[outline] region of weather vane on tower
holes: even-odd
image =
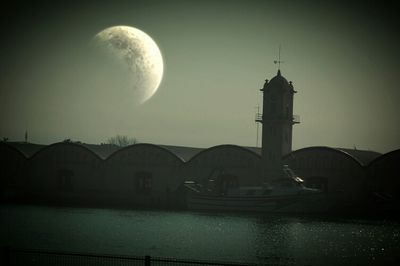
[[[278,64],[278,70],[280,70],[280,64],[284,62],[280,60],[282,59],[280,57],[281,51],[281,45],[279,45],[278,60],[274,60],[274,64]]]

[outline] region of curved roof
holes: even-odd
[[[13,151],[17,154],[25,159],[27,159],[27,157],[21,150],[7,142],[0,142],[0,148],[1,146],[5,147],[5,148]]]
[[[381,156],[383,154],[374,151],[364,150],[353,149],[339,148],[335,148],[337,149],[347,153],[358,160],[364,166],[368,165],[370,162],[377,158]]]
[[[380,157],[377,157],[373,160],[369,162],[368,167],[370,167],[379,162],[383,160],[387,160],[389,158],[393,156],[399,156],[400,158],[400,149],[395,149],[397,150],[394,150],[379,156]]]
[[[6,142],[6,144],[13,147],[19,151],[27,158],[31,157],[36,153],[45,147],[47,146],[45,145],[36,144],[25,142]]]
[[[82,145],[90,150],[96,154],[104,160],[105,159],[112,155],[114,153],[121,149],[122,147],[112,144],[99,144],[101,145],[93,144],[89,144],[83,143],[80,145]]]
[[[64,143],[73,144],[79,145],[87,149],[102,159],[105,160],[112,155],[122,149],[127,147],[122,147],[112,144],[91,144],[76,142],[59,142],[54,144]],[[26,158],[30,158],[38,152],[52,145],[43,145],[30,143],[20,142],[1,142],[13,149],[17,151]],[[154,145],[165,149],[171,152],[180,159],[184,161],[187,161],[198,153],[205,149],[203,148],[187,147],[183,146],[163,145]],[[152,143],[148,145],[153,145]]]
[[[100,160],[102,159],[101,157],[90,149],[83,145],[78,143],[70,142],[57,142],[59,143],[54,143],[50,145],[46,146],[45,146],[38,151],[32,156],[28,159],[32,160],[41,154],[57,146],[73,146],[83,150],[86,152],[87,152],[93,156],[94,157]]]
[[[163,145],[159,145],[159,146],[169,150],[170,151],[182,159],[186,162],[188,161],[197,154],[204,150],[204,148],[187,147],[181,146]]]
[[[262,148],[260,147],[251,147],[245,146],[244,148],[248,149],[248,150],[252,151],[261,157],[262,152]]]
[[[308,147],[296,150],[282,157],[285,158],[292,156],[297,153],[306,151],[311,150],[326,150],[332,152],[338,153],[348,158],[353,161],[360,166],[363,166],[362,162],[351,154],[341,149],[324,146],[311,146],[313,147]]]
[[[261,156],[255,152],[251,150],[244,147],[230,144],[222,144],[224,145],[219,145],[215,146],[205,149],[198,153],[189,160],[188,163],[192,162],[192,161],[201,156],[205,154],[213,151],[217,149],[221,149],[228,148],[235,149],[239,151],[243,151],[259,159]]]
[[[182,163],[184,163],[184,162],[183,158],[180,157],[168,149],[160,146],[158,145],[146,143],[141,143],[139,144],[135,144],[124,147],[116,151],[106,158],[106,160],[109,160],[114,157],[121,153],[126,151],[130,149],[137,149],[143,147],[148,147],[157,149],[170,155]]]

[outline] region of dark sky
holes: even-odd
[[[400,95],[397,78],[400,71],[399,39],[396,6],[390,2],[364,1],[360,3],[300,1],[200,1],[135,1],[100,3],[94,2],[76,3],[14,2],[2,12],[2,37],[0,57],[0,137],[7,137],[11,140],[22,140],[26,129],[31,142],[48,144],[68,138],[89,143],[99,143],[114,135],[119,134],[135,137],[141,142],[204,147],[228,143],[249,146],[256,145],[256,125],[254,121],[256,106],[262,102],[260,90],[266,78],[271,79],[278,69],[272,62],[277,59],[278,47],[282,45],[282,75],[293,82],[296,90],[294,110],[300,116],[301,124],[295,126],[293,138],[294,149],[316,145],[374,150],[384,152],[400,148],[400,120],[398,102]],[[90,49],[89,42],[102,29],[117,25],[129,25],[145,31],[157,42],[162,52],[165,66],[164,77],[157,93],[143,105],[136,106],[110,86],[116,77],[96,77],[86,56]]]

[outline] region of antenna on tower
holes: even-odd
[[[281,45],[279,45],[278,58],[278,60],[274,60],[274,64],[278,64],[278,70],[280,70],[280,64],[284,62],[282,61],[281,60],[281,55],[280,57],[281,53]]]

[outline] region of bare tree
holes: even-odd
[[[136,144],[138,139],[125,136],[119,135],[117,135],[113,137],[107,139],[106,143],[116,145],[122,147],[134,144]]]

